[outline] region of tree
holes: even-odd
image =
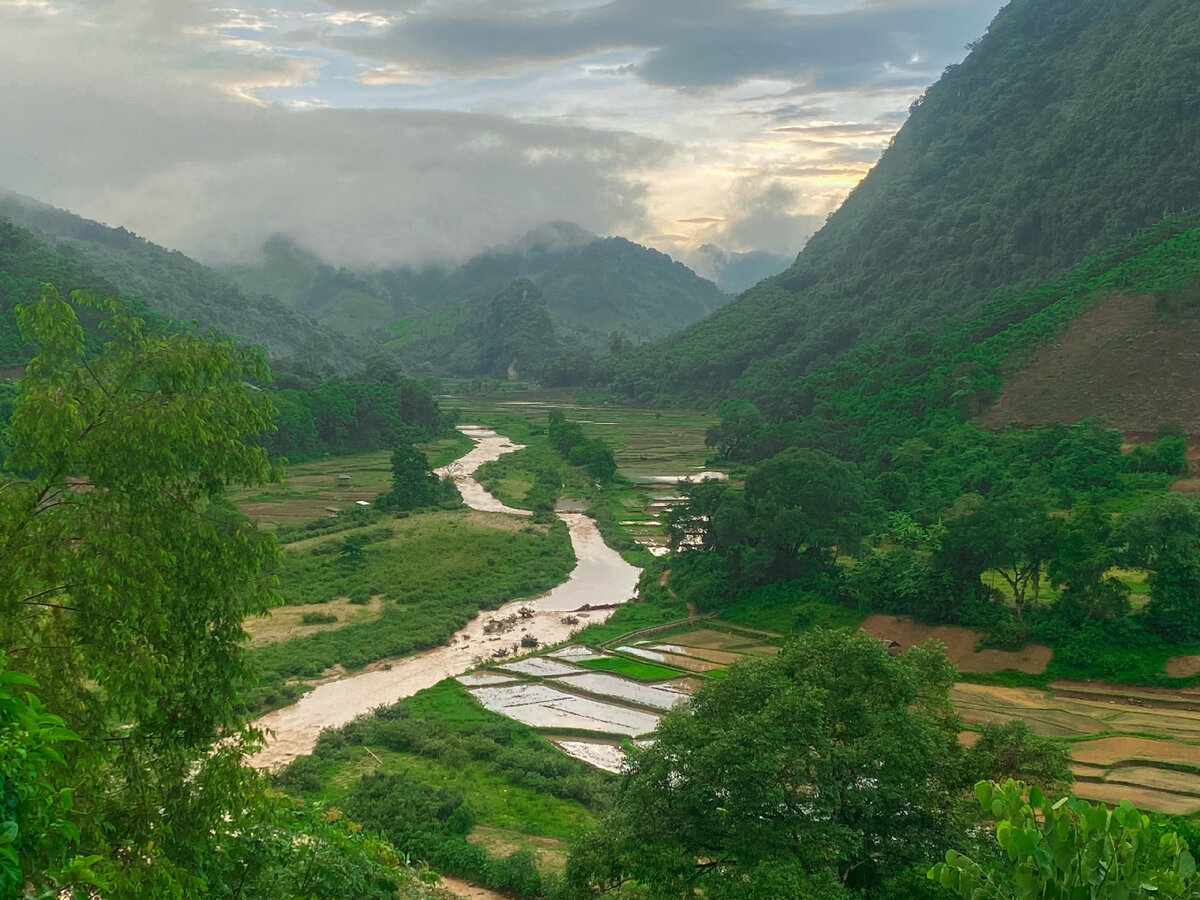
[[[975,861],[953,850],[946,852],[946,861],[931,868],[928,876],[964,900],[1126,900],[1136,897],[1155,897],[1164,900],[1193,900],[1200,897],[1200,885],[1193,857],[1176,833],[1162,833],[1151,825],[1150,820],[1125,799],[1112,808],[1068,796],[1052,802],[1041,789],[1010,780],[1003,785],[983,781],[974,789],[985,814],[998,820],[995,831],[997,842],[1011,864],[1002,874],[986,870]]]
[[[374,502],[377,508],[387,511],[400,511],[416,509],[433,505],[448,497],[455,488],[442,482],[432,470],[425,454],[411,444],[400,444],[393,452],[391,458],[393,485],[390,491],[379,495]]]
[[[12,448],[0,485],[0,651],[41,684],[34,700],[29,680],[0,675],[0,861],[10,879],[14,845],[22,883],[35,896],[78,896],[94,884],[102,896],[127,898],[272,897],[296,887],[289,897],[394,896],[399,878],[388,850],[287,807],[242,760],[258,739],[245,725],[236,685],[250,680],[242,621],[277,602],[271,574],[278,554],[273,537],[257,531],[223,499],[226,484],[257,484],[277,476],[264,451],[251,440],[270,425],[269,398],[247,384],[268,376],[260,356],[192,333],[148,333],[123,304],[73,293],[74,305],[103,312],[108,343],[87,350],[75,308],[47,286],[38,301],[19,308],[25,339],[41,348],[28,367],[8,431]]]
[[[756,406],[748,401],[735,398],[725,401],[718,410],[719,423],[709,428],[705,437],[706,446],[714,448],[723,459],[734,461],[748,458],[750,441],[763,423],[762,415]]]
[[[1074,780],[1069,749],[1063,740],[1033,734],[1023,720],[1016,720],[1005,723],[984,723],[981,727],[976,741],[966,754],[966,768],[973,776],[999,782],[1016,779],[1036,784],[1044,790],[1059,789],[1070,786]]]
[[[853,549],[870,528],[866,512],[863,479],[856,467],[824,452],[791,447],[753,468],[745,480],[745,495],[755,526],[758,542],[771,550],[774,573],[780,577],[790,577],[798,571],[802,551],[807,563],[818,569],[831,568],[838,549]]]
[[[957,720],[947,697],[955,672],[939,649],[916,648],[896,659],[866,633],[815,629],[787,644],[776,658],[737,665],[725,679],[707,682],[686,706],[663,717],[651,746],[633,751],[613,809],[596,832],[582,837],[568,867],[568,877],[577,890],[601,894],[628,879],[643,884],[649,897],[784,898],[848,897],[927,856],[952,826],[950,793],[958,776]]]
[[[986,570],[995,570],[1010,587],[1017,618],[1022,618],[1027,597],[1037,603],[1044,568],[1056,551],[1061,529],[1058,520],[1049,516],[1046,501],[1035,491],[1026,492],[1017,486],[998,496],[983,498],[969,514],[948,521],[944,545],[946,555],[964,569],[963,578],[977,578]]]
[[[1150,627],[1167,640],[1185,642],[1200,641],[1200,503],[1178,494],[1168,494],[1148,502],[1121,525],[1118,541],[1123,547],[1127,565],[1149,569],[1150,601],[1146,611]]]

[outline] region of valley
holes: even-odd
[[[1192,0],[838,0],[683,4],[448,2],[334,8],[286,0],[268,9],[0,1],[0,66],[14,69],[0,106],[0,302],[0,900],[979,900],[1200,898],[1200,23]]]

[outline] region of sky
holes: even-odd
[[[793,255],[876,161],[918,95],[984,33],[1003,0],[273,0],[276,5],[196,0],[0,0],[0,186],[142,235],[210,262],[250,262],[270,234],[287,233],[331,262],[353,266],[459,260],[551,220],[571,221],[602,235],[619,234],[685,259],[701,244]]]

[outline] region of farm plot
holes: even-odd
[[[626,757],[620,746],[606,742],[571,739],[552,740],[552,743],[568,755],[603,771],[618,773],[622,771]]]
[[[555,683],[569,690],[580,690],[584,692],[627,701],[664,710],[670,709],[686,700],[690,693],[686,681],[656,685],[641,683],[616,676],[597,672],[567,676],[557,679]]]
[[[1051,648],[1040,645],[1028,645],[1018,651],[976,650],[981,634],[969,629],[952,626],[929,626],[904,617],[885,615],[872,615],[862,622],[862,629],[878,639],[894,641],[904,650],[930,639],[942,642],[946,647],[948,657],[961,672],[992,672],[1011,669],[1030,674],[1044,673],[1052,655]]]
[[[694,657],[671,653],[635,646],[621,646],[617,648],[619,652],[693,672],[708,672],[723,668],[721,664],[709,661],[701,660]]]
[[[593,698],[568,693],[546,684],[521,684],[517,685],[473,688],[471,692],[484,707],[538,729],[577,730],[599,733],[635,736],[649,733],[657,726],[659,715]]]
[[[1166,813],[1189,814],[1200,812],[1200,715],[1193,692],[1160,691],[1091,683],[1084,685],[1066,682],[1052,685],[1053,691],[968,684],[957,684],[950,694],[964,721],[969,724],[1023,719],[1034,732],[1069,739],[1077,782],[1073,792],[1088,799],[1112,802],[1125,798],[1142,808]]]

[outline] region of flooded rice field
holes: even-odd
[[[686,700],[691,692],[670,682],[655,685],[638,682],[622,677],[605,673],[594,672],[576,675],[570,675],[557,679],[556,683],[570,689],[624,700],[664,710],[670,709]]]
[[[514,672],[529,675],[554,676],[581,673],[581,669],[577,667],[544,657],[532,657],[509,663],[498,664],[498,668],[506,672]]]
[[[485,708],[503,714],[535,728],[584,730],[605,734],[626,735],[632,737],[650,733],[657,725],[659,717],[655,714],[590,697],[568,693],[544,682],[518,685],[472,688],[471,693]]]
[[[693,672],[708,672],[723,668],[723,664],[702,660],[694,657],[675,654],[637,646],[622,646],[617,648],[619,652],[653,662],[660,663]]]
[[[620,746],[611,743],[573,739],[569,740],[564,739],[552,741],[558,748],[568,755],[601,770],[618,774],[623,769],[626,757]]]

